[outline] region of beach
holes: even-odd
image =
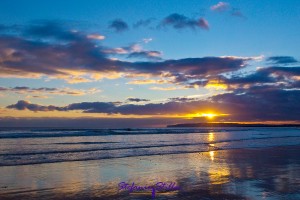
[[[300,25],[300,1],[270,1],[168,0],[80,0],[72,1],[50,0],[4,0],[0,2],[0,200],[300,200]]]
[[[300,199],[300,159],[299,155],[300,145],[298,139],[299,129],[287,129],[269,129],[249,130],[241,129],[229,132],[219,129],[214,132],[201,130],[201,134],[194,130],[189,130],[196,133],[154,134],[138,134],[94,136],[76,136],[63,138],[59,140],[69,140],[77,143],[89,140],[98,141],[97,145],[101,144],[100,140],[125,142],[127,146],[126,139],[134,136],[137,140],[153,138],[153,143],[172,141],[171,147],[165,144],[155,148],[162,149],[162,154],[145,152],[144,148],[131,148],[131,154],[121,152],[114,157],[97,158],[82,160],[74,158],[70,161],[72,153],[66,153],[56,152],[54,157],[51,153],[38,154],[48,160],[37,162],[36,155],[30,154],[25,146],[31,143],[28,141],[42,140],[48,143],[54,139],[50,137],[26,138],[15,139],[22,149],[21,142],[25,143],[23,154],[16,155],[4,158],[10,159],[19,157],[20,162],[4,161],[2,153],[8,150],[1,146],[0,191],[0,199],[125,199],[135,199]],[[118,185],[123,182],[137,186],[152,186],[160,182],[168,184],[174,183],[179,187],[175,190],[156,191],[154,198],[151,189],[147,189],[140,191],[130,191],[130,188],[122,189]],[[196,138],[202,136],[201,140],[207,149],[203,150],[200,144],[197,146],[193,144]],[[51,161],[46,155],[57,158],[65,156],[70,158],[63,161]],[[183,142],[181,137],[185,137],[185,153],[181,148]],[[170,149],[168,153],[164,148],[175,148],[180,148],[180,152]],[[32,160],[25,163],[22,159],[32,156]],[[265,139],[257,136],[257,131],[262,135],[269,135]],[[0,139],[6,142],[6,146],[13,143],[7,144],[10,139]],[[125,151],[119,145],[119,151]],[[195,152],[195,148],[199,148],[199,152]],[[91,149],[86,153],[94,153]],[[238,135],[244,139],[237,139]],[[69,143],[68,150],[72,150]],[[142,151],[146,155],[140,155]],[[285,133],[286,137],[280,136]],[[190,148],[188,142],[192,143]],[[84,149],[77,146],[77,149]],[[268,139],[268,143],[263,142]],[[233,143],[230,145],[224,143]]]

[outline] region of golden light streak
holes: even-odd
[[[210,88],[218,90],[225,90],[229,87],[225,84],[219,82],[221,81],[216,80],[210,80],[205,86],[205,88]]]
[[[209,153],[211,161],[214,161],[214,151],[209,151]]]
[[[191,118],[204,117],[211,120],[212,119],[216,117],[222,116],[226,116],[230,114],[221,114],[210,112],[206,112],[208,113],[200,113],[188,114],[184,116],[187,118]]]
[[[212,132],[210,132],[208,138],[209,143],[210,142],[214,142],[215,136],[214,138],[214,133]]]

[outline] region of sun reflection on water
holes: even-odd
[[[215,136],[213,132],[209,132],[208,139],[209,142],[214,142],[215,138]]]
[[[211,161],[214,161],[214,153],[216,152],[212,151],[209,151],[209,153]]]

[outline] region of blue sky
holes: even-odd
[[[10,117],[11,108],[18,112],[17,116],[32,117],[48,115],[45,108],[34,110],[27,105],[38,107],[52,105],[60,107],[83,102],[120,102],[114,106],[126,105],[150,106],[146,104],[165,104],[176,98],[188,98],[192,101],[214,101],[206,99],[219,95],[230,94],[237,95],[238,91],[256,87],[276,86],[277,91],[281,82],[285,91],[298,90],[295,86],[299,79],[298,70],[300,36],[300,2],[279,0],[269,1],[254,0],[250,1],[183,1],[143,1],[139,0],[119,1],[95,1],[45,1],[31,0],[10,1],[2,0],[0,4],[0,30],[2,47],[3,72],[0,77],[1,97],[1,117]],[[79,117],[85,113],[96,113],[100,116],[127,115],[119,111],[111,112],[93,111],[81,109],[69,111],[57,109],[53,112],[63,113],[74,112]],[[90,48],[86,53],[97,52],[81,57],[80,50],[61,50],[65,47],[76,43],[81,48]],[[213,110],[216,116],[234,116],[235,109]],[[201,117],[201,112],[188,110],[177,110],[180,115],[193,113],[195,117]],[[144,115],[151,116],[169,116],[175,114],[166,112],[161,115],[155,111]],[[60,47],[59,54],[72,57],[68,61],[54,54],[56,48]],[[22,58],[9,58],[10,51],[22,54]],[[262,117],[265,121],[282,120],[286,119],[283,115],[282,118]],[[151,80],[148,84],[130,84],[138,80]],[[148,101],[127,102],[127,98],[140,98]],[[24,102],[21,107],[16,106],[6,107],[18,101]],[[104,67],[102,62],[110,62],[110,59],[117,60]],[[140,117],[141,113],[132,111],[133,116]],[[133,26],[139,22],[145,23],[137,28]],[[92,55],[97,59],[87,61]],[[146,66],[151,66],[156,69],[151,71]],[[238,121],[239,117],[232,117],[231,120]],[[26,42],[30,42],[32,47],[25,46]],[[33,51],[34,48],[41,48],[38,52]],[[105,76],[101,78],[95,78],[94,75]],[[178,70],[174,69],[173,65],[178,65]],[[297,116],[288,120],[298,120]],[[73,38],[60,38],[66,35]],[[246,82],[250,76],[252,82]],[[30,67],[30,62],[37,65]],[[75,78],[83,80],[74,82]],[[103,56],[109,60],[101,60]],[[124,53],[112,52],[118,50]],[[62,66],[65,61],[67,66]],[[58,72],[54,74],[51,70]]]
[[[300,31],[297,22],[299,22],[300,16],[299,10],[300,6],[298,1],[284,1],[280,0],[268,1],[226,1],[234,8],[240,9],[246,18],[245,20],[230,16],[230,13],[214,13],[209,10],[210,7],[218,3],[218,1],[191,1],[183,3],[182,1],[102,1],[92,0],[87,2],[85,1],[22,1],[13,2],[13,1],[0,1],[0,18],[3,24],[26,24],[33,20],[63,20],[70,21],[70,24],[81,25],[84,30],[94,30],[108,36],[105,44],[116,46],[137,42],[139,39],[151,37],[157,39],[147,46],[152,49],[158,49],[164,52],[166,57],[175,58],[190,56],[233,55],[250,56],[260,54],[285,54],[292,55],[298,50],[296,45],[300,40],[298,36]],[[123,18],[128,24],[132,24],[141,19],[154,18],[161,19],[172,13],[179,13],[190,17],[199,16],[203,16],[208,20],[211,27],[209,31],[187,31],[189,30],[175,31],[169,30],[163,31],[139,29],[130,31],[121,35],[114,34],[107,30],[107,22],[118,18]],[[184,48],[184,51],[177,51],[182,48]],[[177,42],[183,40],[185,42]]]

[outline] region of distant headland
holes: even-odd
[[[188,123],[184,124],[180,124],[168,125],[166,126],[170,128],[183,127],[300,127],[300,124],[271,124],[253,123]]]

